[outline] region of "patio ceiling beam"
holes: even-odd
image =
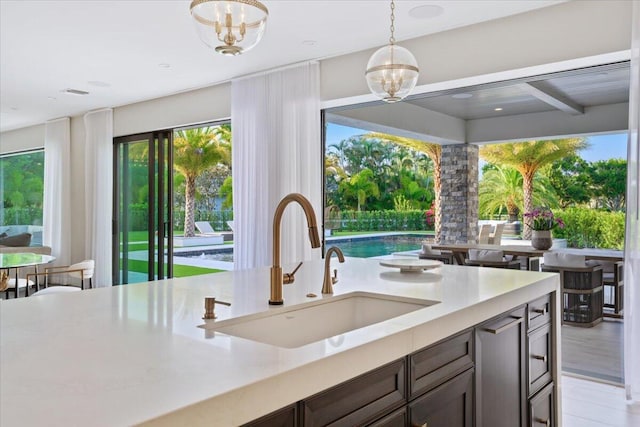
[[[536,98],[560,110],[573,115],[577,115],[584,114],[584,107],[576,103],[560,93],[549,85],[542,81],[538,81],[534,82],[529,82],[521,83],[517,86]]]

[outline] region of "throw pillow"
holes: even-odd
[[[5,237],[0,239],[0,245],[16,247],[21,246],[25,246],[25,247],[30,245],[31,237],[31,233],[23,233],[15,235]]]
[[[470,249],[469,252],[469,259],[472,261],[477,261],[498,262],[503,261],[504,254],[503,251],[488,250],[484,250]]]

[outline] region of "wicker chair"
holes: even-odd
[[[561,287],[563,304],[563,323],[583,327],[591,327],[602,321],[603,317],[603,271],[600,265],[580,267],[570,266],[555,266],[546,264],[542,266],[542,271],[547,272],[556,272],[560,274]]]

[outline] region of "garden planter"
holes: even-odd
[[[550,230],[532,230],[532,235],[531,244],[533,248],[540,250],[545,250],[550,249],[553,243]]]

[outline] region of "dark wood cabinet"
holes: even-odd
[[[417,427],[426,425],[430,427],[473,427],[473,404],[474,400],[473,381],[474,370],[472,368],[419,397],[409,403],[409,425]]]
[[[546,385],[552,380],[553,361],[552,344],[552,337],[550,324],[547,324],[528,334],[528,373],[529,377],[528,384],[528,395],[531,396]]]
[[[526,337],[525,305],[480,325],[476,329],[476,355],[475,359],[476,367],[476,427],[516,427],[525,425],[527,399],[525,351]]]
[[[555,391],[553,382],[554,368],[554,294],[550,294],[495,317],[471,329],[459,333],[388,364],[298,402],[246,425],[255,427],[334,426],[399,427],[404,426],[455,427],[552,427],[556,425]]]
[[[253,421],[243,425],[243,427],[295,427],[298,425],[297,418],[298,418],[297,403],[272,413]]]
[[[529,402],[529,418],[528,427],[553,427],[556,425],[555,418],[555,405],[554,392],[555,392],[553,383],[550,383],[533,398]]]
[[[463,372],[473,366],[473,330],[467,330],[417,352],[409,356],[409,400]]]
[[[363,425],[380,417],[406,404],[406,358],[397,361],[360,376],[302,401],[304,426],[346,426]]]

